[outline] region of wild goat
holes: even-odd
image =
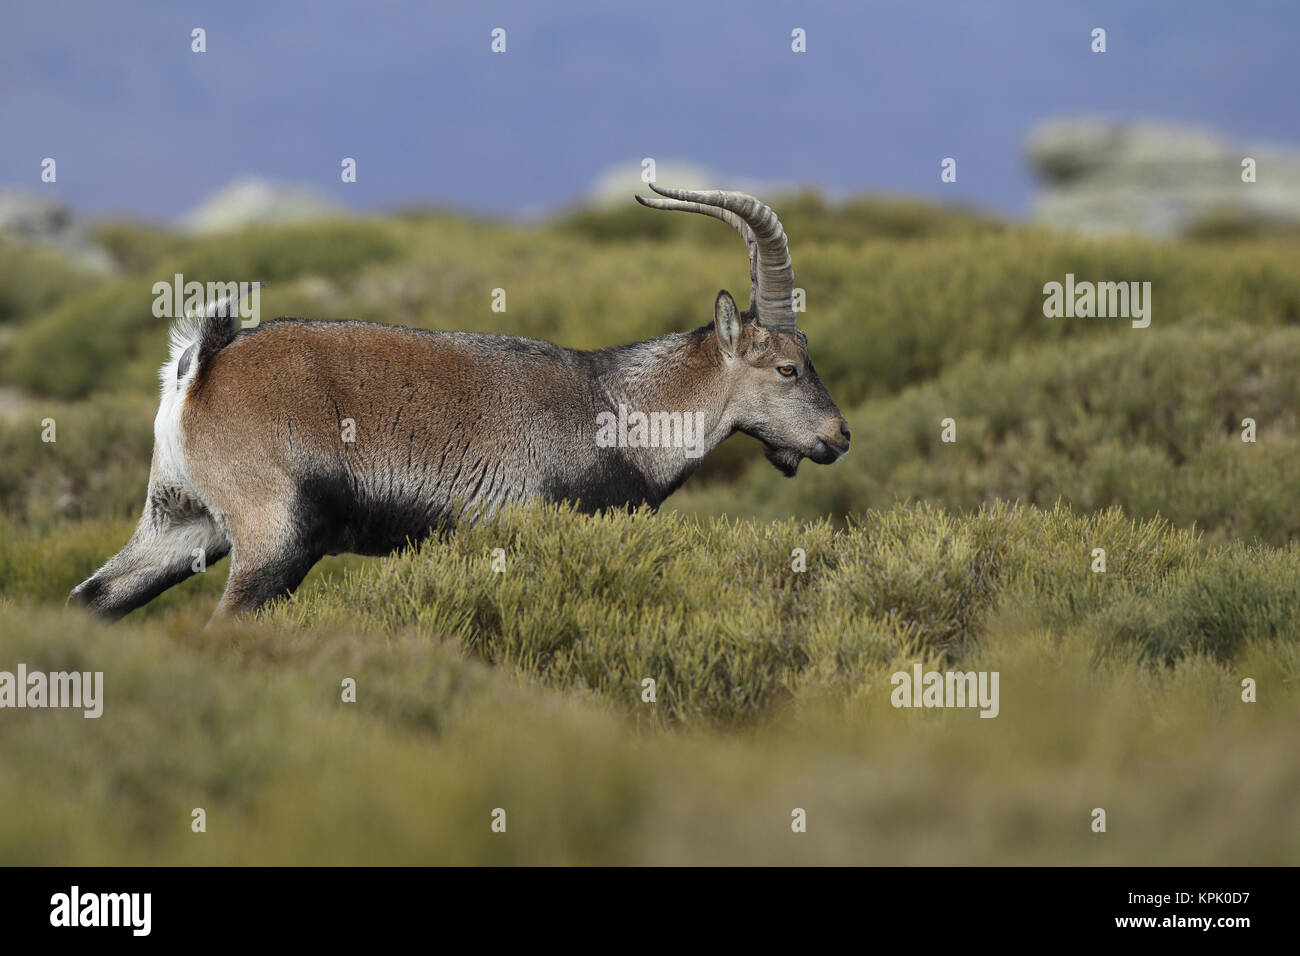
[[[196,321],[177,323],[163,377],[147,499],[136,532],[124,548],[71,593],[69,601],[114,619],[140,606],[207,565],[231,553],[228,581],[216,614],[242,614],[293,591],[321,556],[346,552],[379,556],[462,520],[486,517],[504,505],[538,499],[571,501],[584,512],[646,504],[657,508],[694,470],[703,454],[738,430],[762,440],[771,463],[791,477],[803,457],[827,465],[848,451],[850,430],[814,369],[793,309],[793,271],[783,227],[770,207],[743,193],[652,188],[664,198],[635,197],[650,208],[706,214],[730,224],[746,240],[750,258],[750,304],[743,315],[727,291],[717,294],[712,322],[698,329],[619,347],[584,352],[519,337],[433,332],[359,321],[310,321],[283,318],[240,331],[233,302],[225,300]],[[631,419],[627,410],[689,413],[700,428],[692,449],[686,442],[600,441],[600,422]]]

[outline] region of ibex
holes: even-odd
[[[650,208],[707,214],[732,226],[748,243],[751,282],[749,309],[742,314],[727,291],[717,293],[712,322],[698,329],[618,347],[583,352],[520,337],[434,332],[360,321],[309,321],[285,318],[240,330],[231,301],[209,306],[198,320],[176,323],[162,385],[147,498],[137,529],[125,547],[71,593],[69,601],[115,620],[229,553],[232,561],[217,615],[247,613],[295,589],[312,566],[326,554],[383,555],[455,523],[490,515],[502,506],[537,499],[572,502],[583,512],[645,504],[656,508],[692,473],[705,453],[738,430],[760,439],[772,464],[791,477],[803,457],[828,465],[848,451],[850,429],[813,367],[793,310],[793,270],[782,225],[770,207],[743,193],[655,188],[661,197],[635,197]],[[599,441],[599,421],[630,420],[629,411],[686,413],[701,429],[691,442]]]

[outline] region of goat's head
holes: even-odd
[[[850,429],[813,367],[804,333],[798,328],[793,307],[793,270],[783,227],[773,210],[753,197],[742,193],[721,190],[699,191],[662,188],[651,183],[651,188],[665,198],[636,196],[638,202],[651,208],[702,213],[730,224],[745,240],[749,250],[751,286],[749,308],[741,314],[729,292],[719,292],[714,307],[713,337],[730,406],[738,429],[763,441],[769,461],[788,477],[794,475],[802,458],[807,457],[820,464],[831,464],[849,450]]]

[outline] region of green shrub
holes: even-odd
[[[924,506],[870,514],[849,530],[631,514],[590,520],[561,509],[538,509],[422,549],[319,578],[256,621],[201,631],[212,596],[111,626],[0,595],[0,667],[103,672],[103,717],[86,721],[79,711],[26,711],[0,721],[0,861],[7,863],[969,863],[1284,863],[1300,852],[1294,833],[1276,828],[1300,785],[1293,686],[1300,673],[1300,553],[1234,545],[1212,549],[1161,522],[1135,523],[1115,510],[1088,516],[1001,506],[958,518]],[[965,710],[899,710],[889,706],[891,674],[914,664],[1000,672],[1000,714],[992,721]],[[86,522],[59,530],[63,561],[114,530]],[[1122,840],[1098,841],[1086,825],[1099,793]],[[0,558],[0,583],[12,584],[14,561],[54,550],[30,538]],[[808,811],[808,839],[789,839],[790,807]],[[507,808],[510,839],[490,832],[491,811]],[[1110,549],[1106,574],[1090,571],[1092,545]],[[191,833],[192,808],[205,808],[210,839]],[[1242,675],[1258,682],[1258,704],[1240,702]],[[506,549],[506,572],[493,574],[489,546]],[[790,569],[793,547],[807,549],[807,571]],[[659,680],[656,702],[642,699],[645,676]]]
[[[92,287],[102,280],[99,276],[80,268],[59,252],[34,244],[0,240],[0,326],[25,320],[53,306],[63,299]]]
[[[85,285],[44,264],[0,265],[0,288],[20,292],[0,376],[0,667],[104,672],[104,717],[61,711],[0,712],[0,864],[489,863],[1286,864],[1300,855],[1300,835],[1279,827],[1300,788],[1295,692],[1300,673],[1300,487],[1294,386],[1300,367],[1298,245],[1283,240],[1169,244],[1061,239],[924,206],[866,201],[828,209],[814,196],[779,203],[791,235],[815,360],[854,428],[854,452],[833,468],[805,464],[793,482],[759,464],[752,440],[729,441],[662,512],[586,517],[541,505],[383,559],[327,558],[292,597],[246,623],[205,626],[225,582],[222,561],[111,627],[61,607],[68,591],[127,540],[145,492],[165,323],[151,316],[151,283],[181,270],[191,279],[267,278],[262,312],[542,336],[575,347],[601,347],[704,324],[718,286],[748,289],[738,240],[718,223],[636,209],[525,229],[436,213],[185,241],[126,226],[98,233],[132,275]],[[1071,271],[1080,278],[1153,281],[1153,326],[1134,331],[1121,321],[1044,319],[1041,285]],[[999,672],[1002,710],[994,721],[969,711],[891,708],[891,674],[915,665]],[[1086,820],[1100,800],[1117,839],[1097,840]],[[809,832],[790,839],[791,807],[808,810]],[[494,807],[509,808],[508,839],[487,826]],[[207,808],[209,837],[191,833],[192,808]],[[956,444],[938,440],[943,417],[957,420]],[[1258,443],[1240,442],[1243,417],[1256,419]],[[58,442],[40,441],[44,418],[56,420]],[[508,291],[507,311],[491,311],[494,288]],[[1257,703],[1242,702],[1243,679],[1257,683]]]
[[[123,271],[134,274],[144,273],[162,259],[179,255],[194,245],[195,240],[163,229],[129,221],[106,221],[93,225],[89,231],[92,238],[107,250]]]
[[[153,418],[157,410],[154,397],[117,396],[94,402],[70,403],[37,400],[10,420],[0,420],[0,514],[44,528],[57,521],[90,517],[137,518],[145,497],[153,445]],[[44,441],[46,419],[53,419],[53,441]]]
[[[938,206],[921,200],[881,196],[855,197],[842,203],[833,203],[814,190],[788,194],[761,197],[777,211],[793,247],[809,243],[858,243],[879,239],[899,240],[967,236],[998,232],[1006,227],[990,216],[968,209]],[[600,242],[633,240],[684,241],[734,249],[739,241],[733,231],[701,216],[649,211],[635,204],[630,193],[626,204],[615,207],[583,207],[561,216],[552,227],[558,232]],[[654,193],[646,186],[639,193],[649,196]]]
[[[827,687],[851,687],[894,660],[957,653],[982,632],[984,611],[999,605],[1006,587],[1045,626],[1074,626],[1118,600],[1150,594],[1176,573],[1195,566],[1202,552],[1196,539],[1158,522],[1136,525],[1116,509],[1080,517],[1064,509],[1042,512],[1001,505],[957,518],[924,506],[867,513],[840,532],[823,523],[695,521],[670,513],[643,512],[587,518],[564,508],[534,507],[331,578],[322,577],[270,614],[274,624],[386,632],[410,630],[453,637],[477,657],[555,686],[594,691],[614,704],[635,710],[645,677],[654,677],[660,686],[656,717],[683,721],[733,721],[761,713],[807,689],[810,674]],[[1209,651],[1191,626],[1175,634],[1185,652]],[[1108,573],[1091,573],[1092,547],[1108,549]],[[505,552],[506,572],[492,571],[493,551]],[[801,548],[806,571],[793,570]]]

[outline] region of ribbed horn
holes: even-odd
[[[793,270],[784,229],[772,209],[754,197],[740,192],[717,190],[698,191],[661,187],[652,183],[651,189],[674,202],[636,197],[639,202],[652,208],[675,209],[710,215],[732,225],[745,239],[750,248],[752,289],[750,307],[763,325],[773,329],[796,330],[797,326],[793,305]]]
[[[748,249],[751,285],[749,303],[749,309],[756,312],[759,298],[757,289],[758,277],[758,244],[753,232],[745,221],[736,214],[726,209],[694,202],[636,195],[635,199],[641,204],[654,209],[691,212],[706,215],[725,222],[738,232],[746,243]]]

